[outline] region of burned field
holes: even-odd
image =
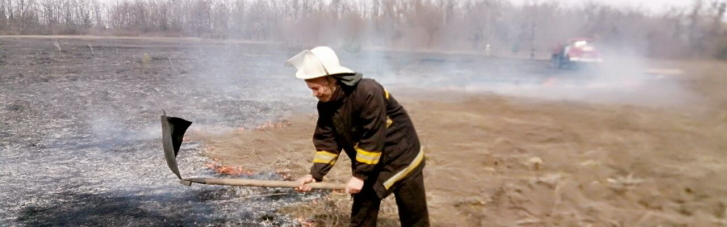
[[[180,185],[166,167],[161,150],[159,117],[164,109],[169,114],[187,117],[195,121],[196,128],[215,130],[254,126],[275,119],[284,113],[313,101],[287,96],[281,77],[269,76],[282,67],[280,62],[261,61],[253,46],[237,52],[221,51],[222,47],[164,42],[105,40],[67,40],[2,38],[0,42],[0,119],[0,179],[6,183],[0,186],[0,220],[3,225],[115,225],[149,226],[154,225],[259,224],[264,223],[283,224],[291,222],[274,212],[276,205],[305,199],[296,194],[243,199],[246,195],[281,193],[290,191],[218,187],[214,186],[188,188]],[[204,165],[210,161],[201,155],[202,146],[197,142],[185,143],[180,159],[182,171],[189,176],[211,176],[215,173]],[[235,62],[220,62],[226,59],[214,54],[237,53]],[[281,180],[279,175],[262,173],[250,177]],[[247,72],[244,77],[232,76],[233,72]]]
[[[194,39],[20,38],[4,37],[0,39],[0,182],[0,225],[18,226],[77,225],[96,226],[263,225],[286,226],[302,224],[297,218],[320,214],[304,212],[290,206],[330,197],[326,192],[299,194],[289,189],[228,187],[204,185],[181,186],[163,159],[159,118],[162,112],[194,121],[178,159],[183,177],[236,177],[283,180],[306,172],[312,155],[309,135],[316,103],[303,84],[292,76],[294,69],[284,67],[282,62],[304,48],[267,44],[208,42]],[[526,60],[458,54],[365,51],[339,54],[345,65],[381,82],[406,104],[426,146],[431,148],[425,179],[429,192],[433,221],[437,226],[482,226],[519,223],[535,225],[590,224],[596,227],[613,219],[622,223],[692,223],[692,215],[707,213],[709,223],[725,218],[722,191],[712,184],[699,186],[694,180],[704,176],[721,183],[724,179],[710,175],[723,169],[713,162],[701,167],[697,161],[707,158],[723,158],[714,152],[726,146],[719,140],[721,120],[641,106],[677,106],[695,100],[679,80],[635,73],[616,80],[595,76],[587,71],[559,71],[548,68],[548,60]],[[633,193],[636,183],[621,191],[610,189],[608,179],[627,181],[637,179],[653,194]],[[583,186],[599,198],[571,198],[561,195],[573,192],[584,196]],[[535,173],[527,161],[538,156],[543,168]],[[723,82],[706,82],[697,89],[711,86],[717,92]],[[348,204],[346,197],[334,194],[334,204]],[[684,175],[679,165],[689,166],[700,170]],[[722,100],[723,93],[712,93],[708,100]],[[700,151],[690,155],[679,155],[678,149]],[[336,181],[346,172],[334,172],[329,179]],[[671,192],[662,182],[678,184]],[[655,168],[644,167],[656,163],[668,163]],[[529,98],[510,100],[510,94]],[[585,200],[593,207],[578,207]],[[347,161],[336,167],[346,170]],[[254,131],[261,126],[272,130]],[[269,124],[289,119],[288,123]]]

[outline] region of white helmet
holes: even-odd
[[[346,73],[354,73],[351,69],[341,66],[338,58],[334,51],[329,47],[325,46],[320,46],[309,50],[305,50],[286,61],[286,65],[293,66],[297,69],[296,77],[300,79],[311,79],[331,75]]]

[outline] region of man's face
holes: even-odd
[[[306,80],[307,87],[308,86],[311,90],[313,95],[317,98],[322,102],[327,102],[331,100],[333,94],[333,90],[329,80],[328,77],[320,77],[318,78],[310,79]]]

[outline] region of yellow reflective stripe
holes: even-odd
[[[389,179],[387,180],[383,183],[386,190],[387,190],[397,182],[405,177],[412,171],[418,167],[422,161],[424,157],[424,152],[422,147],[417,155],[410,165],[405,168],[397,173]]]
[[[360,153],[357,153],[356,157],[356,161],[358,162],[367,164],[372,165],[378,164],[380,157],[381,154],[380,153],[376,156],[372,156],[364,155]]]
[[[386,125],[387,129],[393,122],[393,120],[391,120],[387,115]]]
[[[384,89],[385,93],[385,97],[388,101],[390,95],[389,94],[388,90]]]
[[[362,149],[357,146],[355,146],[356,154],[356,161],[359,162],[367,164],[374,165],[378,163],[381,156],[381,152],[375,151],[370,152]]]
[[[335,164],[336,161],[338,157],[338,154],[333,153],[325,151],[317,151],[314,157],[314,158],[313,162],[316,163],[331,164],[331,165]]]

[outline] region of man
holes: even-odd
[[[319,100],[317,107],[319,116],[313,138],[313,142],[316,150],[310,174],[299,179],[300,186],[296,190],[303,192],[312,190],[308,184],[314,181],[321,181],[337,160],[342,148],[352,161],[352,176],[348,182],[345,191],[353,196],[351,226],[375,226],[381,201],[391,193],[395,194],[401,226],[429,226],[422,170],[425,164],[423,151],[413,125],[406,111],[383,86],[371,79],[364,79],[361,74],[341,66],[335,53],[331,48],[322,46],[301,52],[285,62],[297,68],[296,77],[304,80],[313,93]]]

